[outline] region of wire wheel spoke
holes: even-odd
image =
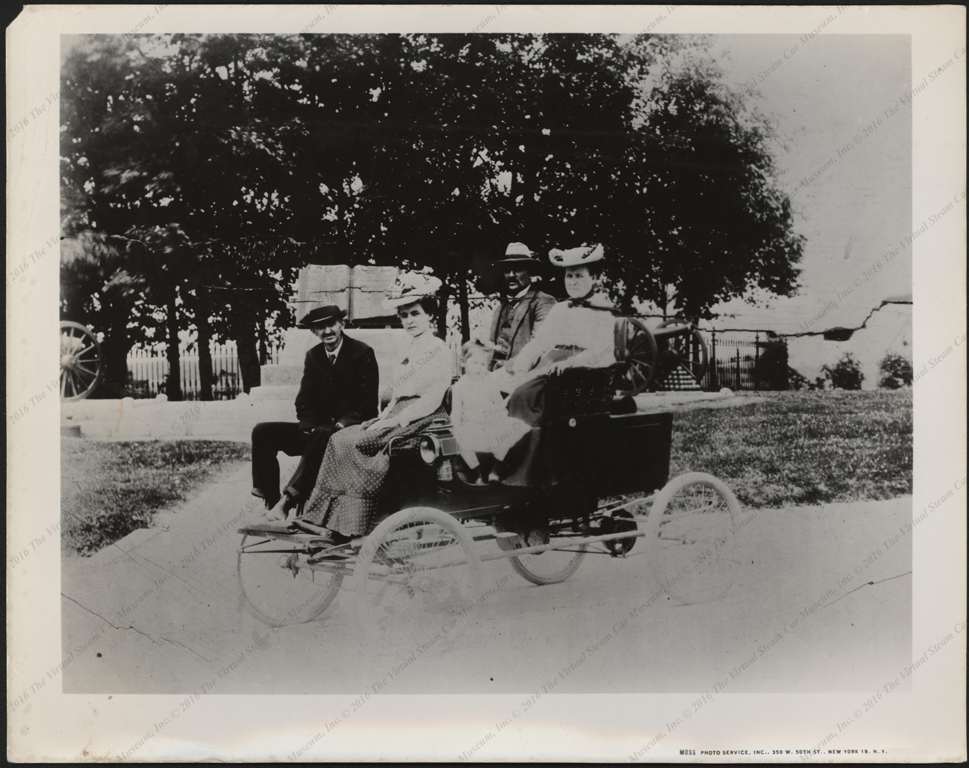
[[[251,608],[259,619],[274,626],[307,622],[319,616],[335,599],[343,580],[342,572],[316,570],[308,566],[309,555],[304,545],[266,539],[253,542],[251,537],[244,534],[237,558],[237,573],[241,589]]]
[[[720,599],[730,588],[738,574],[740,563],[734,539],[742,512],[739,503],[725,484],[712,476],[701,473],[689,473],[675,478],[659,493],[647,521],[647,543],[650,549],[650,566],[658,582],[672,596],[686,604],[700,603]]]
[[[385,646],[402,650],[433,646],[450,640],[463,628],[481,593],[480,561],[472,548],[472,539],[450,515],[428,508],[416,508],[395,513],[385,520],[371,533],[363,547],[353,576],[359,617],[364,629]]]

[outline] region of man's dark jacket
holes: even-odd
[[[514,304],[511,320],[512,335],[510,349],[494,356],[492,368],[497,360],[503,363],[517,356],[521,350],[532,338],[538,325],[543,322],[549,311],[558,302],[555,298],[532,287],[522,299],[511,300]],[[494,344],[498,345],[501,328],[502,314],[510,300],[504,299],[493,315],[488,339]]]
[[[323,426],[331,427],[335,424],[345,427],[377,416],[378,402],[379,372],[374,352],[369,346],[345,335],[335,364],[330,365],[324,344],[320,343],[306,353],[300,389],[295,402],[300,430],[307,431]]]

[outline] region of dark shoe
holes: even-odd
[[[274,508],[279,501],[281,497],[278,493],[274,495],[269,495],[267,496],[265,492],[257,488],[253,488],[250,495],[263,499],[264,505],[267,510]]]
[[[289,488],[284,493],[282,510],[287,513],[298,506],[300,504],[300,500],[298,496],[295,492],[291,493]]]

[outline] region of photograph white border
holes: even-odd
[[[56,246],[31,259],[60,230],[58,110],[50,97],[59,91],[61,34],[153,32],[297,33],[312,23],[312,32],[471,32],[492,15],[483,32],[525,32],[806,33],[827,13],[823,7],[569,6],[28,6],[7,31],[7,415],[30,403],[30,418],[7,426],[7,517],[8,759],[15,761],[246,759],[284,760],[310,740],[330,714],[340,712],[354,696],[207,696],[193,705],[192,712],[125,755],[185,697],[156,695],[64,695],[55,676],[12,710],[11,701],[61,660],[60,546],[41,547],[14,570],[9,556],[59,523],[58,452],[60,417],[57,395],[37,398],[57,376],[59,260]],[[913,223],[938,209],[939,197],[964,191],[957,216],[948,216],[913,245],[914,359],[966,333],[965,145],[966,133],[965,7],[850,7],[839,21],[837,34],[911,34],[913,84],[953,51],[963,51],[955,70],[915,100],[913,122]],[[964,481],[956,499],[918,528],[913,544],[913,658],[961,625],[957,638],[917,673],[911,693],[891,696],[839,738],[840,747],[885,750],[884,754],[841,755],[845,761],[965,760],[966,495]],[[549,695],[540,710],[471,758],[485,760],[626,761],[693,700],[689,693],[660,695]],[[456,760],[520,702],[521,695],[457,696],[375,696],[361,712],[304,754],[307,760]],[[766,743],[792,749],[811,748],[865,697],[856,694],[734,695],[714,712],[679,728],[640,759],[699,762],[707,758],[678,756],[681,748],[743,749]],[[930,389],[915,387],[915,509],[919,510],[966,472],[966,359],[963,345],[956,360],[934,373]],[[12,136],[10,128],[30,114],[28,127]],[[29,268],[13,282],[8,275],[23,262]],[[710,760],[747,762],[754,758],[721,756]]]

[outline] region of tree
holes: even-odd
[[[605,224],[619,236],[611,238],[620,257],[618,276],[626,295],[650,301],[668,315],[677,312],[691,318],[709,318],[712,305],[736,297],[749,297],[755,288],[786,297],[794,293],[804,238],[794,233],[791,202],[781,189],[770,143],[774,129],[766,118],[750,108],[744,95],[728,88],[708,52],[708,43],[705,38],[640,36],[633,45],[638,62],[637,99],[634,121],[638,143],[623,177],[623,196],[633,204],[613,208],[616,217]]]
[[[881,376],[879,383],[879,388],[898,389],[904,386],[911,386],[913,382],[913,368],[911,363],[907,358],[895,353],[888,353],[882,360],[879,365]]]
[[[720,73],[703,58],[702,41],[687,39],[674,43],[644,35],[630,42],[608,35],[423,35],[355,37],[356,58],[327,55],[317,66],[330,77],[318,77],[306,89],[310,102],[338,100],[340,107],[327,115],[338,138],[358,127],[352,183],[359,191],[334,204],[349,253],[370,253],[378,263],[431,267],[456,291],[485,254],[497,255],[509,240],[522,240],[538,251],[585,242],[604,242],[610,258],[605,267],[615,296],[627,310],[639,299],[674,305],[690,317],[708,316],[713,304],[760,287],[786,296],[794,291],[803,238],[793,233],[790,201],[781,193],[769,146],[770,126],[722,83]],[[682,60],[678,67],[667,68],[665,58],[677,54]],[[338,43],[319,41],[330,52]]]
[[[816,388],[808,379],[795,369],[788,367],[788,377],[789,389],[797,391],[813,389]]]
[[[864,376],[860,369],[860,362],[850,353],[845,353],[839,361],[832,367],[826,364],[821,367],[825,380],[830,381],[832,389],[860,390]]]
[[[92,396],[100,398],[119,398],[124,396],[127,384],[127,355],[135,340],[128,327],[133,315],[139,314],[138,291],[133,289],[124,268],[126,261],[123,251],[110,242],[100,233],[88,232],[77,238],[63,239],[61,243],[61,319],[72,320],[102,331],[101,347],[105,365],[105,377]]]
[[[177,328],[194,321],[204,357],[204,333],[231,333],[251,358],[258,329],[289,317],[282,295],[287,277],[306,262],[373,263],[431,269],[445,281],[445,294],[458,297],[466,327],[469,284],[511,240],[522,240],[539,252],[598,241],[606,246],[608,287],[627,312],[641,299],[692,318],[709,317],[713,304],[760,289],[787,296],[794,291],[803,239],[793,233],[789,200],[781,193],[769,145],[771,126],[725,85],[701,38],[640,35],[175,35],[91,37],[66,56],[62,93],[62,146],[66,236],[91,231],[141,244],[118,251],[144,287],[144,297],[166,311],[169,345],[177,344]]]
[[[127,270],[167,313],[171,399],[178,399],[178,333],[190,317],[197,320],[203,398],[211,398],[212,378],[209,342],[215,329],[231,334],[250,363],[242,366],[246,391],[258,381],[259,368],[255,352],[256,326],[287,310],[273,280],[292,273],[304,258],[297,243],[285,233],[285,199],[278,193],[295,168],[292,152],[283,145],[302,128],[260,101],[273,98],[260,83],[267,49],[278,74],[270,91],[286,85],[283,68],[290,39],[273,36],[239,39],[229,36],[199,37],[167,36],[91,37],[67,56],[63,78],[62,141],[65,234],[97,233],[126,242]],[[246,292],[221,311],[213,301],[212,290]],[[237,254],[246,250],[244,271]]]

